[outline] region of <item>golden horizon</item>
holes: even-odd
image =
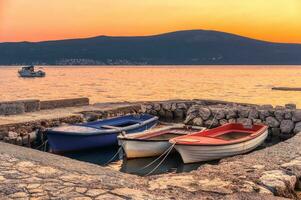
[[[28,0],[2,0],[0,3],[0,42],[33,41],[31,42],[42,41],[92,37],[101,35],[114,36],[145,36],[184,30],[212,30],[230,33],[264,41],[288,43],[301,43],[301,27],[299,24],[301,20],[301,2],[298,0],[272,0],[268,2],[260,0],[247,1],[225,0],[217,0],[209,2],[204,0],[197,1],[171,0],[155,0],[142,2],[137,0],[114,0],[110,1],[100,0],[80,0],[76,1],[68,0],[46,0],[42,1]]]

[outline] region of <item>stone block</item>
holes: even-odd
[[[23,103],[21,102],[0,102],[0,115],[14,115],[21,114],[25,113],[25,108]]]
[[[68,107],[72,107],[85,106],[89,105],[89,99],[87,98],[75,98],[73,99],[65,99],[59,100],[41,101],[40,104],[40,108],[41,110],[50,109],[61,108]]]
[[[39,111],[40,109],[40,100],[36,100],[32,99],[34,100],[24,100],[16,101],[21,103],[25,104],[24,105],[25,112],[32,112]]]

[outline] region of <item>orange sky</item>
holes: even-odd
[[[301,43],[301,0],[0,0],[0,42],[7,41],[35,41],[85,37],[101,35],[125,36],[132,35],[148,35],[179,30],[194,29],[209,29],[223,31],[260,39],[279,42],[290,42]]]

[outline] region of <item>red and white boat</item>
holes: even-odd
[[[162,128],[152,129],[148,131],[140,133],[132,134],[119,135],[118,138],[119,145],[121,145],[125,152],[125,156],[128,158],[135,158],[150,157],[162,155],[163,153],[171,147],[171,143],[169,143],[169,139],[173,138],[193,133],[199,132],[205,129],[204,127],[191,126],[187,126],[183,124],[175,124],[173,125],[165,126]]]
[[[264,125],[254,125],[250,128],[237,123],[231,123],[219,127],[201,132],[183,136],[177,137],[170,140],[170,143],[174,144],[176,149],[180,154],[184,163],[191,163],[204,161],[215,160],[230,156],[246,153],[253,150],[264,142],[268,135],[268,127]]]

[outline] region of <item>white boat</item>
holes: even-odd
[[[201,127],[191,126],[187,126],[183,124],[175,124],[173,125],[166,126],[162,128],[153,129],[145,132],[127,135],[122,135],[118,136],[118,140],[119,144],[123,147],[125,154],[126,158],[133,158],[152,157],[161,155],[172,146],[169,142],[169,139],[192,133],[199,132],[206,128]]]
[[[223,126],[210,130],[206,130],[201,133],[192,134],[171,139],[170,143],[175,145],[175,148],[180,154],[184,163],[192,163],[204,161],[215,160],[230,156],[232,156],[249,152],[253,150],[264,142],[268,135],[268,127],[264,125],[254,125],[250,128],[245,127],[241,124],[232,123],[234,124],[227,124]]]
[[[29,65],[31,66],[22,67],[18,72],[21,78],[22,77],[45,77],[46,75],[46,73],[45,72],[41,70],[35,71],[35,69],[33,65]]]

